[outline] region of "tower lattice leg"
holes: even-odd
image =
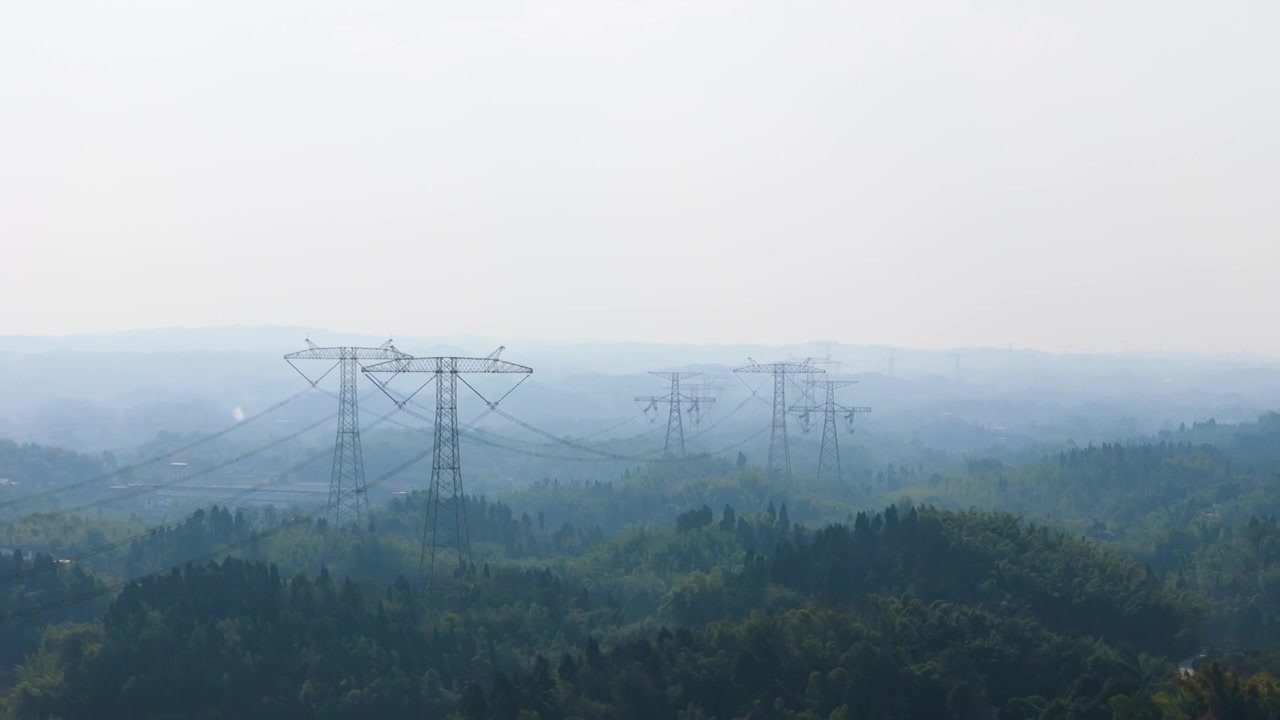
[[[835,384],[828,383],[826,389],[826,396],[823,411],[824,418],[822,439],[819,459],[817,479],[820,484],[832,480],[838,485],[842,480],[842,472],[838,442],[835,394]]]
[[[785,398],[785,373],[776,371],[772,374],[774,378],[774,390],[773,413],[768,463],[770,481],[775,484],[789,484],[791,479],[790,472],[789,449],[786,420],[787,410]]]
[[[668,458],[685,456],[685,448],[681,407],[680,374],[672,374],[671,385],[671,401],[669,405],[669,414],[664,454]]]
[[[347,523],[355,523],[358,527],[366,517],[368,509],[359,426],[359,415],[357,381],[359,370],[355,352],[344,352],[339,362],[340,386],[338,423],[328,499],[327,516],[333,527],[339,527]]]
[[[455,574],[470,562],[469,536],[466,518],[465,498],[462,481],[457,420],[457,371],[452,358],[446,358],[436,378],[436,405],[433,460],[426,521],[424,525],[420,563],[420,582],[429,589],[437,583],[436,572]]]

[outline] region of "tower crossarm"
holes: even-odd
[[[533,372],[532,368],[493,358],[463,357],[411,357],[408,356],[364,367],[363,371],[367,373],[448,373],[453,374],[492,373],[529,374]]]
[[[734,369],[735,373],[765,373],[769,374],[778,373],[821,374],[825,373],[824,369],[804,363],[799,362],[757,363],[752,364]]]
[[[716,398],[707,396],[693,396],[681,394],[678,398],[674,398],[669,394],[662,396],[637,396],[633,399],[638,402],[649,402],[653,403],[664,402],[680,402],[689,403],[693,402],[704,403],[712,403],[716,402]]]
[[[702,372],[682,371],[677,372],[665,371],[652,371],[650,374],[667,380],[684,379],[700,376]]]
[[[817,413],[824,412],[827,408],[823,405],[794,405],[789,408],[789,412],[796,413],[804,413],[808,412],[813,413]]]
[[[334,360],[351,359],[369,361],[385,361],[408,358],[412,356],[395,349],[392,345],[388,347],[317,347],[287,354],[283,358],[289,361],[302,360]]]

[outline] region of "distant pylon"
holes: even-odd
[[[390,340],[378,347],[319,347],[306,338],[308,349],[285,355],[286,361],[314,387],[335,368],[339,370],[339,410],[326,518],[335,528],[351,522],[360,527],[368,511],[359,424],[359,410],[357,380],[361,361],[382,361],[410,356],[397,350]],[[314,381],[294,363],[300,360],[336,360],[335,364]]]
[[[828,373],[836,372],[842,364],[841,361],[833,359],[828,349],[827,355],[820,357],[811,356],[804,358],[792,357],[789,362],[804,364],[818,368]],[[801,393],[801,397],[798,402],[799,405],[816,405],[819,401],[814,395],[814,386],[807,382],[798,387]],[[802,432],[806,434],[810,431],[810,413],[803,413],[798,416],[800,421]]]
[[[699,425],[705,417],[711,410],[711,405],[715,403],[720,391],[716,378],[703,376],[700,382],[691,384],[687,383],[682,383],[682,390],[695,399],[685,411],[687,417],[692,420],[695,425]]]
[[[405,373],[427,373],[432,375],[420,389],[430,382],[436,382],[433,459],[426,517],[424,522],[420,555],[419,581],[425,588],[433,588],[436,583],[435,573],[438,555],[453,575],[463,570],[470,563],[470,547],[460,460],[459,437],[457,418],[457,392],[459,375],[465,373],[531,373],[533,369],[497,359],[500,350],[486,358],[464,357],[409,357],[376,364],[362,369],[366,373],[389,373],[392,377]],[[398,401],[387,393],[401,408],[407,400]],[[385,382],[378,385],[386,392]]]
[[[777,484],[789,484],[791,479],[786,419],[788,409],[786,405],[785,394],[786,375],[791,374],[823,374],[823,369],[803,363],[788,362],[760,364],[752,360],[750,365],[735,369],[739,373],[763,373],[772,374],[774,387],[773,416],[768,463],[768,474],[771,482]]]
[[[825,401],[820,405],[813,405],[792,407],[792,411],[807,414],[811,412],[821,412],[823,416],[823,431],[818,466],[817,481],[820,485],[826,481],[833,481],[838,485],[843,479],[838,440],[837,423],[837,415],[843,415],[851,433],[856,426],[856,419],[859,414],[865,414],[871,411],[871,407],[846,407],[836,403],[835,389],[854,385],[857,381],[850,380],[816,380],[809,382],[811,386],[825,391]]]
[[[686,450],[683,426],[682,405],[689,404],[692,410],[698,408],[703,404],[715,403],[715,397],[682,394],[680,380],[698,376],[699,372],[651,372],[650,374],[670,380],[670,393],[665,396],[637,396],[635,400],[650,403],[649,408],[656,409],[659,403],[669,403],[667,431],[664,449],[664,458],[685,457]]]

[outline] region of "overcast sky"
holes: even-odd
[[[1280,3],[1155,0],[828,2],[799,0],[195,2],[6,2],[0,12],[0,333],[52,334],[178,325],[301,324],[375,333],[770,343],[822,340],[932,347],[985,344],[1106,350],[1160,348],[1279,353]]]

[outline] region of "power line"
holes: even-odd
[[[166,523],[114,541],[58,558],[78,562],[117,549],[138,540],[153,536],[160,532],[174,529],[184,524],[188,518],[182,520]],[[225,506],[243,497],[261,490],[264,486],[291,475],[306,466],[330,454],[331,450],[327,448],[296,464],[287,470],[256,486],[245,489],[212,504]],[[58,565],[51,564],[16,572],[6,576],[0,576],[0,586],[38,573],[44,569],[54,569]],[[156,487],[147,487],[146,492],[153,492]]]
[[[215,501],[213,505],[227,506],[231,503],[267,488],[276,482],[291,476],[305,467],[331,453],[330,447],[325,449],[302,460],[291,467],[263,481]],[[136,534],[63,557],[76,562],[108,552],[161,531],[177,527],[186,522],[185,519],[152,527]],[[142,486],[138,491],[125,497],[131,497],[186,482],[200,474],[195,474],[167,484]],[[18,572],[7,576],[0,576],[0,585],[7,584],[15,579],[28,576],[44,567],[55,568],[55,564]],[[396,411],[393,410],[373,421],[368,428],[371,429],[390,419]],[[335,416],[331,415],[312,427],[317,427]],[[113,502],[122,498],[113,496],[105,502]],[[89,505],[104,504],[103,500]]]
[[[465,427],[458,430],[460,438],[516,454],[542,459],[572,462],[613,462],[618,459],[607,457],[603,458],[599,457],[582,458],[553,455],[533,450],[529,450],[504,444],[487,437],[466,430]],[[417,432],[434,433],[434,421],[429,417],[406,406],[399,407],[399,411],[427,423],[427,427],[416,427],[394,421],[392,423],[409,430]],[[501,436],[497,436],[509,442],[522,442]],[[547,444],[539,444],[534,447],[552,447]],[[493,409],[488,409],[481,416],[489,414]],[[482,429],[482,433],[493,434]]]
[[[536,427],[500,409],[496,409],[495,413],[529,431],[547,438],[558,444],[609,459],[632,462],[650,459],[644,455],[625,455],[598,449],[560,437]],[[647,455],[655,455],[661,451],[654,450]]]
[[[157,462],[169,459],[220,438],[287,405],[308,393],[311,389],[305,389],[233,425],[173,450],[116,469],[101,475],[32,493],[0,503],[0,510],[19,504],[46,497],[62,492],[79,488],[98,483]]]
[[[497,408],[498,402],[490,402],[470,385],[464,382],[489,407],[458,432],[461,439],[523,456],[554,461],[584,463],[613,462],[664,462],[657,456],[662,450],[654,450],[638,455],[623,455],[585,446],[536,427]],[[486,435],[480,435],[468,430],[484,417],[494,412],[540,436],[550,439],[553,443],[535,444],[495,434],[487,430],[479,430]],[[391,420],[392,423],[413,431],[433,432],[434,420],[423,413],[413,410],[411,406],[423,407],[411,397],[403,397],[391,389],[385,381],[378,384],[401,412],[427,423],[428,427],[414,427]],[[539,450],[514,447],[510,443],[529,445],[535,448],[547,448],[561,445],[593,454],[596,457],[573,457],[550,454]],[[753,399],[749,396],[723,416],[686,440],[694,440],[703,437],[730,419]],[[650,431],[628,438],[622,438],[612,442],[622,442],[646,436],[654,431]],[[727,449],[733,449],[756,437],[758,433],[743,441],[736,443]],[[709,454],[715,454],[725,450],[716,450]],[[331,392],[320,390],[332,396]]]
[[[635,455],[626,455],[588,446],[541,429],[500,409],[498,404],[513,390],[509,390],[497,401],[491,402],[462,377],[458,378],[487,406],[487,410],[459,431],[461,437],[503,450],[532,457],[553,460],[576,462],[601,462],[612,461],[641,462],[654,461],[661,450],[655,450]],[[539,436],[546,438],[553,442],[539,444],[500,435],[487,430],[481,431],[493,437],[485,438],[464,431],[489,414],[496,414]],[[388,396],[403,412],[431,424],[431,418],[411,410],[407,406],[423,407],[410,397],[401,399],[384,383],[378,384]],[[561,445],[596,456],[592,458],[578,458],[547,454],[536,449],[556,446]],[[618,443],[633,440],[649,435],[653,431],[647,431],[628,438],[621,438],[607,442]],[[699,437],[729,417],[725,416],[690,439]],[[533,451],[510,446],[511,444],[521,444],[531,446]]]
[[[112,593],[142,579],[158,574],[157,571],[126,580],[119,581],[105,585],[99,588],[20,610],[0,615],[0,625],[14,620],[34,617],[63,608],[89,601]],[[301,525],[328,507],[327,503],[316,506],[307,512],[296,516],[290,521],[262,530],[253,532],[245,539],[188,559],[172,568],[185,564],[199,563],[255,543],[275,535],[285,530]],[[431,454],[431,450],[426,450],[416,455],[372,481],[368,482],[367,487],[372,488],[402,472]]]
[[[196,478],[206,476],[290,441],[308,432],[317,428],[336,417],[334,413],[297,431],[276,439],[266,444],[223,461],[168,482],[148,485],[136,485],[124,486],[130,490],[66,508],[39,514],[49,517],[75,512],[116,502],[187,482]]]
[[[580,441],[592,439],[604,435],[647,415],[646,411],[641,411],[640,413],[630,416],[618,423],[592,433],[576,438]],[[648,432],[642,434],[648,434]]]

